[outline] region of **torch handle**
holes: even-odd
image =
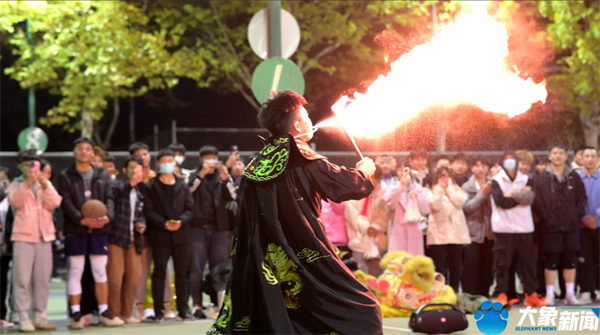
[[[359,159],[360,160],[364,159],[364,157],[361,152],[356,143],[353,137],[343,125],[342,127],[341,127],[347,136],[351,143],[356,154]]]

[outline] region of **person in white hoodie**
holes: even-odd
[[[534,198],[534,193],[531,189],[533,185],[532,181],[525,175],[517,170],[517,155],[513,152],[506,152],[502,158],[502,169],[492,180],[492,216],[491,220],[492,230],[496,238],[493,249],[495,266],[496,288],[494,294],[498,302],[508,305],[508,296],[509,268],[514,258],[520,263],[523,277],[524,289],[526,294],[525,305],[534,307],[547,306],[547,304],[543,299],[539,299],[536,290],[538,285],[536,275],[537,254],[534,242],[534,225],[531,208]]]
[[[448,282],[455,292],[458,292],[462,270],[462,260],[463,246],[471,243],[470,236],[465,215],[462,208],[468,197],[466,192],[458,186],[452,177],[450,169],[446,167],[440,167],[436,171],[432,190],[428,190],[427,197],[431,210],[427,232],[427,241],[428,255],[434,262],[436,270],[448,278]]]

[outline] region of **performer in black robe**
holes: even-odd
[[[381,311],[376,299],[342,262],[327,237],[320,219],[321,199],[339,202],[367,197],[373,189],[370,178],[375,169],[372,160],[367,158],[358,163],[356,169],[348,169],[334,165],[311,149],[306,142],[312,138],[312,124],[303,106],[307,100],[293,92],[284,90],[263,105],[258,117],[259,123],[273,134],[258,155],[244,171],[241,187],[241,199],[236,237],[232,250],[233,264],[222,309],[216,322],[206,334],[382,334]]]

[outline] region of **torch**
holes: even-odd
[[[341,127],[344,132],[347,136],[347,137],[350,141],[352,146],[353,146],[354,151],[359,159],[360,160],[362,160],[364,158],[360,150],[353,137],[343,125]]]
[[[331,108],[337,116],[340,112],[346,108],[351,105],[354,100],[344,96]],[[344,132],[351,143],[352,147],[353,147],[354,151],[359,159],[360,160],[364,159],[364,157],[355,141],[353,137],[343,124],[340,123],[339,125]]]

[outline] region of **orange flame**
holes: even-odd
[[[373,136],[392,129],[416,114],[425,107],[438,103],[448,104],[463,103],[471,103],[486,111],[505,114],[511,117],[524,113],[537,101],[545,103],[547,95],[545,80],[537,85],[531,78],[523,79],[518,76],[518,72],[506,68],[503,60],[508,54],[508,36],[505,27],[487,14],[487,2],[470,1],[471,13],[460,15],[454,22],[442,28],[438,34],[429,42],[418,46],[391,64],[391,71],[385,76],[381,76],[370,86],[365,94],[356,93],[352,96],[344,96],[331,107],[338,116],[320,125],[321,127],[330,125],[343,124],[350,133],[360,136]]]

